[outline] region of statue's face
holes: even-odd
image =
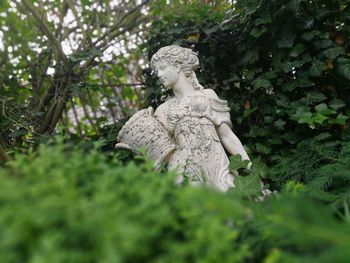
[[[164,60],[160,60],[155,66],[155,71],[160,80],[160,81],[164,86],[168,88],[172,88],[175,86],[179,79],[179,69],[175,67],[166,61]]]

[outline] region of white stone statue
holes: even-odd
[[[192,184],[208,184],[222,191],[234,186],[234,174],[229,172],[229,160],[225,150],[231,155],[240,154],[243,160],[250,160],[238,137],[233,133],[227,101],[219,99],[216,93],[211,89],[204,89],[198,82],[195,71],[199,66],[198,56],[190,49],[174,45],[170,45],[160,49],[153,56],[151,60],[151,66],[164,86],[173,90],[173,95],[157,108],[154,114],[152,109],[142,110],[136,113],[125,125],[118,135],[118,147],[125,147],[135,150],[143,146],[149,155],[158,164],[166,162],[169,170],[178,170],[180,182],[186,175]]]

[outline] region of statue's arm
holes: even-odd
[[[231,155],[240,154],[243,160],[247,160],[251,161],[243,146],[241,142],[238,138],[233,132],[229,126],[226,122],[223,122],[216,128],[219,138],[221,142],[225,148]],[[219,99],[217,95],[214,90],[209,89],[205,89],[206,96],[212,99]]]
[[[217,126],[218,137],[219,135],[220,140],[225,148],[231,155],[240,154],[243,160],[247,160],[251,161],[243,146],[241,142],[226,123],[222,123],[218,128]]]

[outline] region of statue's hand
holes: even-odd
[[[147,108],[147,112],[150,116],[154,116],[154,112],[155,112],[153,107],[151,106]]]
[[[115,149],[119,149],[117,148],[122,149],[126,149],[132,151],[132,149],[128,144],[122,143],[118,143],[115,145]]]

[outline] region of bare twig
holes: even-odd
[[[72,98],[71,100],[72,108],[75,120],[77,126],[78,132],[81,137],[83,136],[82,129],[79,121],[78,114],[75,107],[75,104]]]

